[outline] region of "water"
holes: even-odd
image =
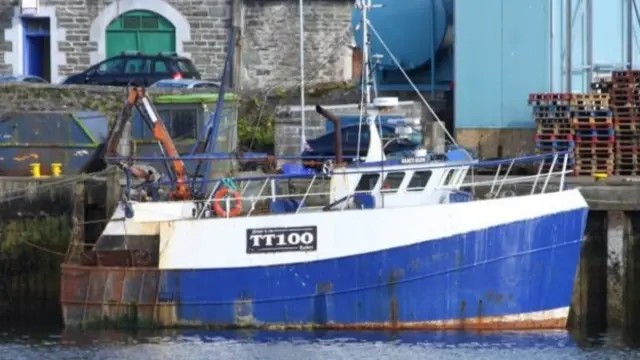
[[[306,332],[263,332],[241,331],[218,332],[198,331],[144,332],[133,333],[110,331],[63,331],[57,330],[41,331],[8,329],[0,332],[0,359],[38,360],[53,359],[112,359],[175,360],[218,359],[339,360],[343,359],[356,360],[411,359],[422,360],[435,359],[442,360],[453,359],[457,360],[510,359],[526,360],[545,359],[640,359],[640,351],[624,344],[621,338],[615,336],[588,338],[578,338],[563,331],[541,332],[476,333],[454,332],[429,333],[341,332],[310,333]]]

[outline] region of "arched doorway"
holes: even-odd
[[[138,51],[151,54],[161,52],[175,52],[176,48],[175,43],[175,28],[173,24],[165,18],[151,11],[137,10],[133,10],[125,13],[112,21],[106,29],[106,58],[117,55],[124,51]]]

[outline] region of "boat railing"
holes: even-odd
[[[264,202],[266,207],[279,206],[279,212],[288,213],[298,213],[304,210],[320,209],[325,210],[342,210],[357,200],[368,194],[372,194],[372,190],[356,191],[342,191],[345,196],[328,205],[332,197],[331,191],[326,185],[320,189],[320,185],[325,179],[325,175],[315,174],[268,174],[244,177],[220,177],[205,181],[213,185],[212,189],[196,202],[204,206],[197,206],[196,218],[206,217],[207,210],[212,214],[214,203],[226,204],[225,209],[230,209],[234,202],[240,202],[243,208],[249,209],[241,212],[247,216],[254,215],[260,208],[259,203]],[[560,176],[560,191],[564,188],[565,179],[569,154],[560,153],[539,155],[503,160],[480,162],[450,162],[414,164],[391,168],[364,166],[366,167],[348,168],[348,174],[387,173],[410,170],[414,172],[446,168],[462,170],[467,175],[453,176],[453,182],[430,188],[442,191],[459,191],[464,188],[487,187],[495,199],[506,185],[528,183],[533,183],[531,194],[542,184],[541,193],[546,192],[551,177]],[[536,175],[516,176],[511,175],[513,167],[519,162],[539,164]],[[474,181],[473,167],[497,167],[495,176],[489,180]],[[216,194],[220,188],[230,186],[239,193],[234,199],[216,199]],[[394,189],[393,193],[408,196],[417,195],[415,191],[405,189]],[[377,190],[375,196],[382,194],[386,197],[392,195],[386,190]],[[562,163],[561,170],[555,172],[558,162]],[[132,199],[128,188],[127,198]],[[381,182],[386,178],[380,175]],[[471,176],[471,182],[465,181]],[[169,185],[165,183],[154,186]],[[504,166],[507,170],[502,172]],[[314,199],[320,199],[317,203]]]
[[[300,187],[287,187],[287,193],[282,193],[276,178],[266,178],[248,179],[244,180],[237,190],[240,195],[233,200],[226,196],[224,200],[224,209],[230,209],[233,205],[233,201],[237,201],[249,204],[248,209],[242,213],[247,217],[253,215],[258,211],[258,202],[276,202],[284,208],[282,212],[296,214],[303,210],[344,210],[349,202],[348,200],[360,194],[370,194],[372,191],[353,191],[344,197],[326,205],[331,196],[331,190],[314,190],[318,187],[321,187],[319,175],[315,175],[309,179],[304,179],[305,184]],[[213,189],[202,202],[205,204],[214,204],[220,201],[215,199],[215,194],[225,185],[223,180],[218,180]],[[204,217],[207,211],[211,208],[207,206],[200,206],[196,215],[197,220]],[[247,194],[248,190],[254,182],[257,183],[258,193],[251,195]],[[311,198],[322,198],[317,203],[319,205],[309,205]],[[228,210],[225,217],[230,217]]]
[[[305,181],[303,186],[292,192],[290,186],[288,193],[282,193],[276,189],[278,186],[276,177],[246,179],[238,189],[239,194],[238,201],[249,204],[248,209],[243,215],[250,216],[256,213],[258,203],[262,201],[279,201],[283,203],[290,201],[288,211],[283,211],[296,214],[303,210],[345,210],[352,199],[356,199],[360,195],[371,195],[371,190],[355,191],[347,191],[346,195],[332,202],[327,201],[331,196],[331,190],[319,191],[314,187],[319,183],[320,177],[315,175]],[[564,190],[565,175],[572,171],[566,169],[570,154],[557,153],[552,155],[550,163],[543,158],[539,165],[536,175],[517,176],[511,175],[511,171],[518,159],[512,159],[508,164],[498,164],[499,169],[502,165],[507,165],[507,171],[502,174],[498,168],[495,178],[490,180],[465,182],[465,177],[461,177],[450,184],[437,187],[436,189],[460,193],[462,188],[475,187],[489,187],[490,198],[498,198],[505,185],[526,184],[532,184],[531,194],[535,194],[538,184],[542,183],[540,193],[546,193],[551,177],[561,177],[557,191]],[[217,201],[215,195],[219,189],[225,185],[224,180],[218,180],[213,189],[203,201],[207,204],[213,204]],[[312,206],[308,205],[309,200],[316,197],[324,198],[325,201],[318,201],[324,205]],[[394,191],[395,195],[400,192],[404,195],[416,195],[416,193],[405,188],[399,188]],[[252,195],[246,194],[252,183],[257,182],[258,192]],[[200,220],[205,214],[207,207],[202,206],[199,210],[196,217]],[[230,209],[234,200],[224,198],[225,209]],[[560,160],[562,165],[560,170],[554,170]],[[379,194],[386,194],[382,190]],[[380,172],[371,170],[368,172]]]
[[[510,168],[516,164],[546,164],[546,160],[552,159],[554,165],[559,157],[570,154],[567,152],[554,152],[556,153],[538,154],[506,159],[488,160],[481,161],[477,160],[441,161],[431,161],[433,156],[419,157],[412,157],[413,161],[407,164],[405,169],[413,170],[422,169],[426,166],[432,169],[451,168],[467,167],[471,166],[475,169],[484,168],[498,168],[498,174],[502,169],[502,167],[506,165]],[[222,155],[212,154],[214,155],[199,155],[179,157],[154,156],[126,157],[106,157],[111,161],[118,161],[122,163],[135,163],[135,161],[142,161],[146,162],[155,161],[170,161],[180,159],[184,161],[215,161],[230,160],[237,159],[233,156],[228,154]],[[379,168],[390,166],[390,161],[398,160],[398,164],[406,164],[401,162],[402,159],[393,159],[386,162],[365,162],[357,164],[359,166],[354,166],[350,173],[363,173],[380,172]],[[256,156],[244,160],[281,160],[294,162],[306,159],[327,159],[327,157],[319,156],[304,157],[298,156],[292,156],[264,157]],[[265,174],[264,177],[278,177],[282,178],[301,177],[311,178],[317,174],[309,173],[280,174],[282,173],[270,174]],[[214,182],[219,179],[210,179],[209,182]],[[239,179],[242,177],[233,177]]]
[[[451,190],[463,188],[470,188],[486,186],[490,186],[489,193],[495,198],[497,198],[505,185],[531,184],[530,195],[535,194],[541,181],[540,193],[545,193],[549,186],[551,178],[556,177],[560,178],[557,191],[563,191],[565,186],[566,179],[566,175],[574,172],[568,168],[568,163],[570,155],[568,152],[558,152],[551,154],[551,162],[549,164],[546,157],[540,159],[535,175],[528,175],[520,176],[512,175],[512,170],[518,159],[516,158],[510,160],[508,164],[502,163],[498,164],[496,172],[491,180],[474,181],[473,176],[473,168],[470,172],[472,178],[470,182],[462,182],[440,186],[439,189],[447,189]],[[501,170],[503,165],[508,165],[507,169],[503,174]],[[562,165],[557,164],[560,160]]]

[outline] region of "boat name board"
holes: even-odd
[[[298,227],[259,228],[246,230],[246,250],[247,254],[271,253],[277,252],[312,251],[317,251],[317,226],[302,226]]]
[[[401,164],[416,164],[425,163],[427,162],[425,157],[415,158],[415,157],[413,158],[402,158],[400,161]]]

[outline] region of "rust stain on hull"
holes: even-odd
[[[433,321],[401,321],[400,316],[400,307],[396,295],[391,296],[388,321],[372,323],[335,323],[328,319],[326,305],[323,301],[323,293],[332,290],[332,283],[318,284],[317,306],[318,316],[311,323],[275,323],[265,324],[253,316],[253,302],[251,294],[243,294],[235,301],[234,308],[236,320],[233,324],[184,321],[178,316],[180,308],[199,307],[204,304],[192,303],[181,303],[174,292],[166,293],[161,290],[161,270],[153,267],[126,267],[128,262],[148,264],[145,257],[132,259],[130,254],[113,253],[114,257],[101,259],[108,263],[122,263],[125,267],[83,266],[66,264],[62,265],[60,302],[63,310],[65,325],[69,327],[184,328],[293,330],[420,330],[428,331],[457,330],[491,331],[502,330],[549,330],[566,329],[567,317],[562,313],[536,315],[528,314],[491,317],[483,315],[482,301],[476,317],[463,317],[456,319]],[[469,305],[463,301],[460,305],[462,314]],[[394,292],[391,284],[389,291]],[[118,260],[118,255],[123,259]]]

